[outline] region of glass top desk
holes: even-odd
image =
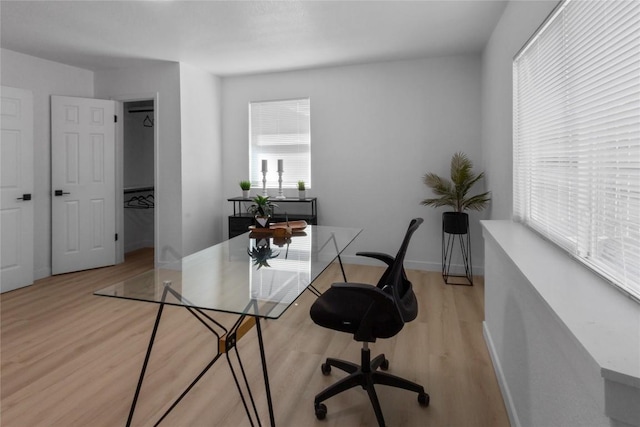
[[[240,362],[236,341],[255,326],[257,332],[271,425],[275,426],[260,322],[261,318],[278,319],[306,288],[318,294],[312,283],[336,258],[342,267],[340,255],[359,234],[361,229],[322,226],[309,226],[304,230],[286,238],[264,235],[244,234],[197,252],[171,264],[152,270],[95,292],[95,295],[112,297],[159,304],[158,311],[127,422],[130,426],[162,314],[163,306],[170,305],[184,307],[204,325],[218,340],[218,350],[211,361],[176,400],[157,422],[158,425],[221,356],[225,354],[252,427],[254,415],[260,426],[258,414],[241,362],[240,369],[253,410],[252,414],[228,354],[234,349]],[[231,328],[227,328],[211,317],[208,311],[232,313],[239,316]]]

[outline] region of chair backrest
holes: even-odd
[[[407,249],[412,236],[417,229],[423,222],[423,218],[413,218],[410,223],[402,243],[399,249],[392,265],[390,265],[378,284],[378,287],[391,294],[396,302],[404,323],[414,320],[417,316],[418,312],[418,306],[416,297],[412,289],[412,285],[406,275],[403,264]]]
[[[387,263],[388,267],[378,283],[377,289],[372,290],[371,285],[356,283],[335,283],[315,301],[310,310],[310,315],[314,322],[321,326],[344,332],[353,333],[355,341],[368,342],[375,342],[377,338],[388,338],[393,336],[403,329],[404,324],[415,319],[418,312],[418,306],[416,297],[412,289],[412,284],[407,278],[403,265],[404,258],[412,235],[422,222],[422,218],[416,218],[411,221],[403,241],[395,258],[385,254],[373,253],[367,253]]]

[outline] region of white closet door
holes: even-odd
[[[0,90],[1,99],[0,176],[0,238],[1,242],[0,257],[0,291],[5,292],[32,284],[34,276],[34,223],[33,192],[34,159],[33,154],[33,96],[30,91],[2,86]]]
[[[52,158],[52,273],[57,274],[111,265],[115,264],[115,144],[114,101],[71,97],[51,96]]]

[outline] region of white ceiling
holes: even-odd
[[[235,1],[1,1],[0,45],[7,49],[92,70],[128,66],[140,59],[148,59],[185,62],[222,76],[446,55],[480,52],[486,43],[506,4],[505,0],[493,1],[462,1],[452,0],[428,1]]]

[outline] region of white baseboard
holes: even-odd
[[[507,411],[510,421],[512,427],[521,427],[517,414],[503,371],[492,340],[490,332],[487,327],[486,320],[483,323],[483,334],[492,362]]]

